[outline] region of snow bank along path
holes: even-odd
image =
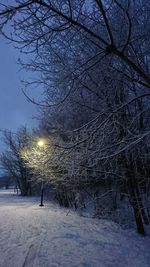
[[[27,198],[13,195],[10,191],[0,190],[0,267],[55,267],[59,266],[68,267],[150,267],[150,237],[141,237],[133,231],[122,230],[119,226],[112,222],[104,220],[99,220],[81,217],[72,212],[67,215],[67,210],[62,209],[51,203],[47,203],[44,207],[39,208],[37,198]]]

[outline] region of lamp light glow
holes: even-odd
[[[38,144],[39,147],[43,147],[44,145],[44,141],[43,140],[39,140],[37,144]]]

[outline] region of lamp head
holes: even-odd
[[[44,147],[45,144],[43,140],[39,140],[37,144],[39,147]]]

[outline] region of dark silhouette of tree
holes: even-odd
[[[26,145],[28,141],[28,136],[27,129],[24,127],[19,130],[18,131],[15,135],[10,132],[6,132],[4,136],[4,140],[6,147],[7,145],[7,149],[6,151],[2,153],[0,160],[1,160],[1,164],[6,174],[13,178],[20,191],[23,196],[32,194],[31,193],[30,172],[21,156],[21,151]]]

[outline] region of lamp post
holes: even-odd
[[[43,180],[42,178],[41,187],[41,194],[40,205],[38,206],[43,207],[44,206],[43,202],[44,190]],[[43,140],[39,140],[37,144],[39,148],[43,149],[45,144]]]
[[[42,180],[41,187],[41,196],[40,205],[38,206],[43,207],[44,206],[43,202],[44,190],[43,186],[43,182]]]

